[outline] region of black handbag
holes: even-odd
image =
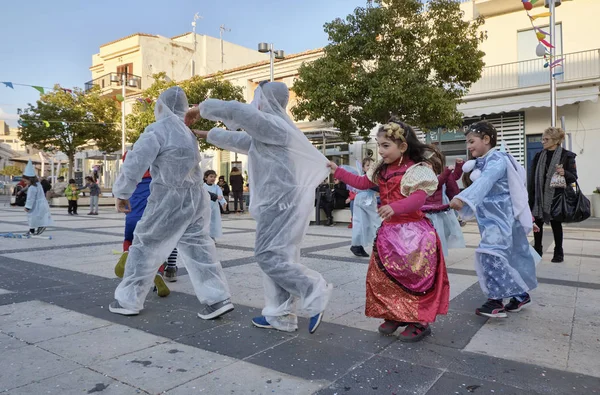
[[[558,194],[554,196],[551,211],[551,216],[553,220],[566,223],[576,223],[581,222],[587,219],[591,216],[590,202],[581,192],[581,191],[577,182],[575,189],[569,185],[564,189],[564,193]]]

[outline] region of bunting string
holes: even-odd
[[[3,81],[1,82],[7,88],[15,89],[14,86],[21,86],[30,87],[36,90],[41,94],[43,94],[47,91],[54,91],[55,89],[56,88],[52,88],[34,85],[27,84],[15,83],[7,81]],[[59,89],[67,93],[68,93],[72,94],[74,90],[60,87]]]
[[[551,36],[549,33],[534,25],[534,21],[539,18],[551,17],[551,12],[544,12],[533,15],[529,13],[533,8],[533,6],[540,0],[522,0],[523,6],[528,16],[533,29],[539,42],[536,48],[536,54],[545,59],[544,68],[549,68],[552,70],[557,67],[562,69],[564,58],[560,58],[556,59],[556,56],[552,56],[551,53],[550,48],[556,48],[545,38]],[[558,72],[553,72],[551,77],[555,77],[564,74],[563,70]]]

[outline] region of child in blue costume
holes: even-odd
[[[529,244],[527,236],[534,227],[531,212],[528,205],[525,170],[510,154],[496,150],[497,132],[493,125],[487,121],[481,121],[472,125],[466,133],[468,150],[475,159],[466,163],[463,167],[464,173],[470,173],[471,185],[455,197],[450,203],[450,207],[459,211],[462,218],[469,219],[476,218],[481,234],[481,241],[475,255],[475,266],[481,288],[489,300],[476,310],[476,314],[496,318],[507,318],[506,312],[519,312],[522,307],[531,302],[529,291],[537,287],[536,265],[541,259]],[[507,305],[502,304],[504,299],[511,299]]]
[[[149,169],[138,184],[130,199],[131,208],[131,212],[126,214],[123,249],[123,253],[115,268],[115,274],[122,279],[124,273],[128,252],[133,240],[135,227],[141,218],[146,207],[148,198],[150,194],[150,184],[152,180]],[[169,257],[165,265],[161,266],[154,280],[156,289],[159,296],[164,297],[169,295],[170,291],[163,279],[174,283],[177,279],[177,249],[175,248]],[[122,160],[125,160],[127,153],[125,153]]]

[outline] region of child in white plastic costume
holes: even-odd
[[[314,333],[320,323],[331,293],[331,287],[319,273],[300,264],[300,246],[309,224],[311,212],[314,208],[314,192],[317,186],[327,175],[327,160],[308,140],[289,117],[286,111],[289,95],[287,85],[277,82],[263,83],[255,91],[254,99],[251,105],[233,101],[226,102],[210,99],[205,101],[197,108],[191,109],[186,117],[186,124],[191,125],[201,116],[206,119],[224,122],[229,130],[215,128],[210,131],[194,131],[199,137],[207,137],[207,141],[221,148],[248,155],[251,201],[250,212],[257,222],[255,249],[255,255],[259,265],[265,274],[265,306],[261,315],[252,320],[253,325],[262,328],[272,328],[289,332],[297,330],[296,302],[299,298],[300,308],[309,315],[309,332]],[[242,128],[246,132],[231,132]]]
[[[204,174],[204,187],[209,193],[217,195],[217,200],[211,202],[210,231],[210,235],[213,240],[222,236],[222,229],[221,212],[220,207],[224,208],[228,205],[223,195],[223,191],[216,183],[216,179],[217,173],[213,170],[207,170]]]
[[[115,291],[115,301],[108,307],[111,312],[124,315],[136,315],[142,310],[145,299],[152,286],[157,269],[167,259],[174,248],[178,248],[179,255],[189,274],[197,297],[206,307],[197,315],[203,319],[213,319],[233,310],[228,287],[222,267],[216,256],[215,245],[209,234],[210,208],[210,198],[202,186],[202,172],[199,165],[201,159],[196,139],[183,120],[188,107],[187,97],[180,87],[171,87],[161,94],[156,102],[155,111],[156,122],[146,128],[123,164],[121,172],[113,187],[113,194],[118,200],[118,209],[121,213],[130,211],[129,199],[149,167],[152,178],[147,206],[135,230],[133,243],[130,247],[123,279]]]
[[[24,209],[27,213],[29,228],[27,235],[40,235],[45,231],[46,227],[52,225],[53,221],[52,220],[48,203],[45,197],[45,194],[36,176],[32,162],[29,160],[24,171],[23,178],[28,186],[27,192],[27,196]]]

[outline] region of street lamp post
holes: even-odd
[[[273,82],[274,80],[274,59],[285,59],[285,54],[283,50],[275,50],[273,42],[269,44],[267,43],[258,43],[258,51],[261,53],[265,53],[270,52],[270,81]]]
[[[121,120],[122,134],[122,158],[125,154],[126,145],[125,122],[125,105],[126,85],[127,77],[126,73],[122,73],[121,77],[122,93],[123,100],[121,103],[122,116]]]
[[[121,131],[122,135],[121,137],[122,153],[122,157],[125,153],[126,147],[126,135],[125,112],[125,108],[126,86],[128,85],[131,87],[138,87],[138,79],[132,76],[132,78],[128,79],[128,72],[123,72],[120,76],[116,75],[111,76],[111,83],[118,83],[120,79],[122,90],[121,95],[123,99],[121,102]]]
[[[561,5],[561,0],[545,0],[545,7],[549,8],[550,16],[550,63],[555,60],[556,51],[555,47],[557,43],[556,36],[556,16],[555,18],[556,7]],[[550,74],[551,108],[551,126],[556,128],[557,116],[557,89],[555,72],[551,66],[549,69]]]

